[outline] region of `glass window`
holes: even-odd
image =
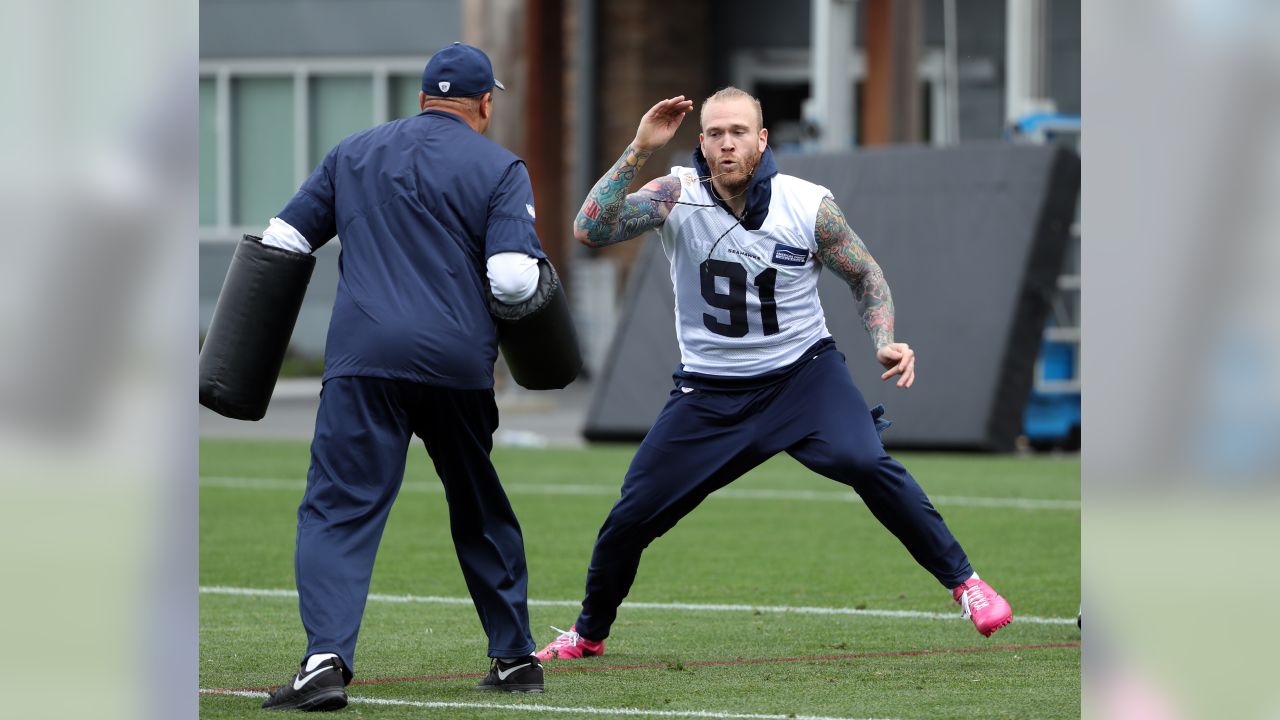
[[[309,104],[310,130],[309,169],[318,165],[328,151],[347,135],[370,127],[373,123],[373,92],[372,77],[368,75],[351,76],[327,76],[313,77],[310,81]]]
[[[420,111],[418,99],[422,81],[421,74],[406,75],[393,75],[389,77],[389,88],[388,93],[390,118],[399,118],[417,115]]]
[[[257,227],[264,226],[283,206],[296,189],[293,164],[294,154],[294,105],[293,82],[291,78],[239,78],[232,82],[232,183],[233,191],[232,224]]]
[[[218,143],[216,121],[218,108],[216,102],[216,81],[211,78],[204,78],[199,81],[199,224],[204,225],[214,225],[218,223],[217,210],[217,153]]]

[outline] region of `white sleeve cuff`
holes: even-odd
[[[310,244],[300,232],[288,223],[277,217],[272,217],[262,237],[262,244],[290,251],[306,254],[310,254],[313,250]]]
[[[523,302],[533,296],[537,288],[539,279],[538,259],[520,252],[506,252],[493,255],[487,262],[487,274],[494,297],[503,304],[515,304]]]

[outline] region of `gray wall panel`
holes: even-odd
[[[601,378],[597,383],[588,412],[585,434],[592,439],[604,440],[615,439],[632,440],[646,432],[660,411],[672,387],[672,373],[681,358],[675,337],[674,296],[669,273],[669,265],[656,234],[651,233],[632,242],[645,242],[632,270],[618,323]]]
[[[785,156],[779,159],[783,171],[827,186],[883,268],[895,295],[898,339],[910,343],[919,354],[917,383],[908,391],[879,380],[880,371],[848,287],[831,273],[825,273],[820,288],[827,324],[847,358],[852,375],[870,405],[884,403],[895,426],[884,439],[891,446],[1010,450],[1018,433],[1053,284],[1061,265],[1079,183],[1079,158],[1056,148],[992,143],[948,149],[900,148],[836,155]],[[667,262],[656,242],[651,241],[640,257],[622,320],[585,427],[589,439],[638,437],[647,431],[671,388],[670,375],[678,361]]]
[[[200,58],[414,55],[421,55],[424,60],[434,51],[451,42],[462,39],[461,0],[200,0]]]

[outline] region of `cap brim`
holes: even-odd
[[[501,90],[505,91],[505,87],[503,83],[495,78],[494,81],[494,86]]]

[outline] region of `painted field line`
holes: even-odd
[[[866,652],[826,655],[759,658],[739,658],[727,660],[686,661],[681,663],[685,668],[781,664],[809,662],[831,662],[880,658],[912,657],[936,655],[1005,652],[1021,652],[1048,649],[1072,649],[1082,647],[1080,642],[1067,643],[1026,645],[1011,645]],[[550,665],[545,667],[547,673],[574,673],[612,671],[661,670],[669,667],[669,663],[648,663],[621,665]],[[483,678],[485,673],[470,673],[399,677],[358,679],[353,681],[351,685],[364,685],[474,678]]]
[[[834,662],[867,659],[1004,652],[1022,652],[1049,649],[1073,649],[1082,647],[1080,642],[1049,644],[977,646],[907,650],[877,651],[825,655],[758,658],[739,658],[728,660],[687,661],[682,663],[685,668],[781,664],[808,662]],[[660,670],[668,668],[669,663],[620,664],[554,664],[544,667],[547,673],[575,673],[648,670]],[[350,684],[354,686],[484,678],[485,673],[452,673],[442,674],[396,677],[360,678],[353,680]],[[252,692],[265,693],[269,687],[224,689],[208,691],[230,693]]]
[[[987,497],[934,495],[929,497],[936,506],[974,507],[1031,510],[1059,510],[1080,511],[1080,501],[1029,498]],[[861,499],[852,491],[825,491],[724,488],[710,495],[709,499],[808,501],[862,503]],[[619,496],[619,486],[572,484],[508,483],[503,485],[509,494],[585,496]],[[259,490],[305,490],[305,480],[281,478],[257,478],[214,476],[201,476],[200,485],[212,487]],[[415,482],[404,482],[401,491],[443,494],[439,483]]]
[[[902,610],[882,610],[858,608],[748,605],[744,604],[626,602],[620,607],[625,609],[689,611],[696,612],[788,613],[807,615],[834,615],[880,617],[905,619],[962,620],[958,613],[944,613]],[[469,597],[454,597],[371,594],[367,598],[372,602],[411,603],[472,606],[473,602]],[[250,588],[215,586],[200,586],[200,594],[297,598],[296,590]],[[1014,623],[1052,625],[1075,625],[1077,619],[1014,615]],[[581,602],[573,600],[550,600],[528,599],[529,607],[550,607],[581,608]]]
[[[513,703],[475,703],[432,701],[417,701],[377,698],[349,697],[348,702],[354,704],[376,705],[433,709],[489,709],[552,713],[568,713],[611,716],[683,718],[701,718],[733,720],[875,720],[839,717],[791,714],[740,713],[691,710],[687,711],[669,710],[652,710],[637,708],[608,708],[584,706],[578,707],[560,707],[535,704]],[[201,688],[199,693],[209,695],[225,695],[254,698],[266,697],[266,692],[210,689]]]

